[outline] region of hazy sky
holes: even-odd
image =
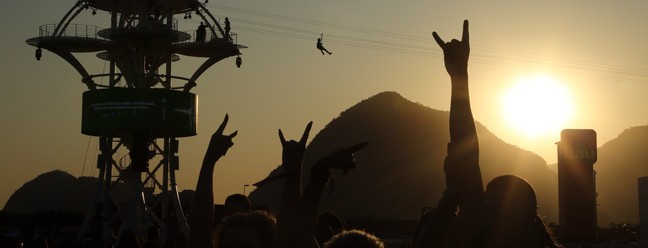
[[[243,67],[236,68],[233,57],[218,63],[200,78],[194,91],[199,97],[198,136],[180,139],[180,167],[178,182],[180,189],[194,189],[201,159],[209,137],[227,112],[231,116],[227,131],[239,130],[235,145],[217,165],[215,172],[216,203],[221,203],[227,194],[243,192],[243,185],[259,180],[280,163],[280,145],[276,130],[281,128],[288,139],[297,139],[307,122],[314,121],[312,137],[342,111],[362,100],[383,91],[395,91],[409,99],[435,109],[449,110],[449,80],[442,63],[441,51],[431,37],[431,31],[437,31],[445,39],[460,38],[462,19],[470,20],[472,52],[469,70],[474,117],[503,140],[540,155],[550,164],[556,161],[555,142],[559,140],[559,133],[529,138],[506,123],[500,104],[504,93],[522,78],[545,74],[565,86],[573,102],[574,114],[563,128],[591,128],[597,130],[599,147],[629,127],[648,124],[648,28],[648,1],[504,1],[388,1],[384,0],[326,1],[211,0],[207,6],[214,15],[230,18],[239,43],[250,47],[243,51]],[[96,176],[97,138],[80,134],[82,92],[86,90],[77,72],[62,59],[46,50],[41,61],[34,60],[34,48],[25,44],[26,39],[38,36],[39,25],[57,23],[73,5],[76,0],[8,0],[0,11],[2,37],[0,73],[4,77],[0,94],[0,134],[2,145],[0,152],[0,207],[4,205],[9,196],[24,183],[38,175],[56,169],[66,171],[75,176]],[[173,75],[188,77],[203,60],[182,57],[174,66]],[[92,54],[80,56],[91,75],[107,72],[108,66]],[[104,13],[92,17],[88,10],[74,22],[109,27],[109,20]],[[334,55],[322,56],[314,45],[320,33],[324,33],[324,44]],[[198,19],[186,21],[179,16],[181,30],[195,30]]]

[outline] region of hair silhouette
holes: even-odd
[[[364,231],[360,230],[347,230],[349,231],[344,231],[332,237],[329,241],[324,244],[324,248],[384,248],[384,244],[380,239],[373,235]]]
[[[215,238],[216,248],[239,247],[262,248],[272,248],[274,243],[276,220],[273,215],[265,211],[261,211],[257,210],[250,213],[235,213],[224,218],[218,228],[217,234]]]

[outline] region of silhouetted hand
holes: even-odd
[[[205,162],[210,164],[214,164],[219,158],[225,155],[229,148],[233,146],[232,139],[237,135],[237,131],[236,131],[229,135],[223,135],[224,130],[227,124],[229,118],[227,114],[226,114],[224,119],[216,131],[212,136],[208,147],[205,156]]]
[[[333,152],[319,160],[314,166],[313,170],[315,171],[319,170],[338,169],[344,170],[345,175],[348,170],[355,169],[357,166],[353,154],[358,151],[369,145],[368,141],[356,144],[349,147],[339,149]]]
[[[451,76],[460,75],[467,75],[467,70],[468,60],[470,52],[469,37],[469,25],[468,20],[464,20],[463,25],[463,32],[461,41],[454,39],[449,42],[444,42],[436,32],[433,32],[433,36],[438,44],[442,49],[444,53],[444,58],[445,66],[447,71]]]
[[[307,125],[305,130],[301,138],[298,142],[294,140],[286,141],[282,132],[279,128],[279,137],[283,148],[282,155],[282,165],[287,174],[299,173],[303,159],[307,141],[312,125],[312,121],[307,124]]]

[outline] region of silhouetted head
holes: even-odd
[[[227,197],[224,204],[224,208],[225,208],[224,212],[225,216],[226,216],[237,213],[250,213],[251,211],[251,204],[249,199],[247,196],[240,194],[232,194]]]
[[[275,217],[269,213],[264,211],[256,211],[249,213],[238,213],[225,217],[219,226],[216,238],[216,248],[242,247],[251,248],[272,248],[274,240],[276,221]]]
[[[324,244],[324,248],[384,248],[383,241],[371,234],[361,230],[347,230],[339,233],[332,237],[329,241]]]
[[[486,243],[491,247],[520,247],[524,246],[520,242],[529,242],[529,237],[533,236],[534,227],[537,217],[537,203],[535,191],[531,185],[525,180],[519,177],[510,175],[504,175],[496,178],[489,182],[485,192],[482,211],[482,230]]]
[[[330,212],[323,212],[318,215],[318,219],[315,234],[316,240],[321,247],[325,242],[329,240],[335,235],[343,231],[344,229],[344,224],[342,220],[336,215]]]

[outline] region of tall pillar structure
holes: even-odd
[[[561,139],[558,143],[558,172],[559,194],[559,235],[566,240],[571,241],[587,241],[592,240],[596,237],[597,223],[597,205],[596,201],[597,195],[596,189],[594,164],[597,160],[597,153],[596,132],[591,129],[566,129],[561,132]]]

